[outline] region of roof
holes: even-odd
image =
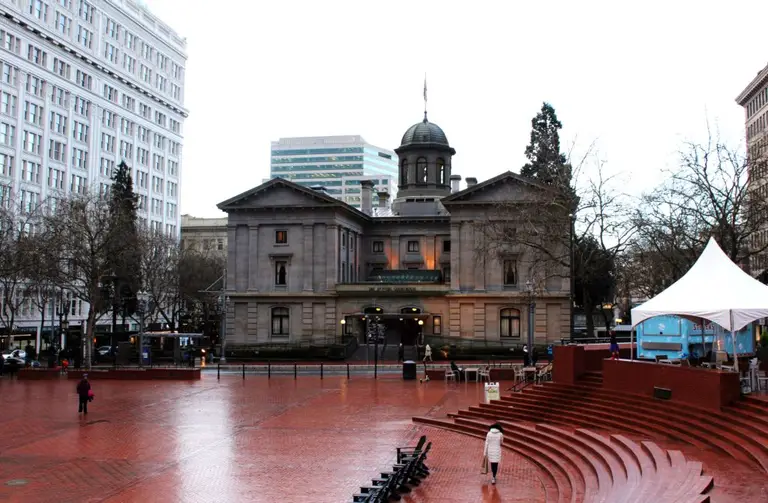
[[[768,81],[768,65],[760,70],[754,78],[736,98],[736,102],[741,106],[745,106],[747,102],[752,96],[755,91],[758,90],[760,86]]]
[[[632,324],[636,325],[653,317],[667,315],[678,315],[693,318],[701,318],[714,322],[726,330],[736,332],[755,320],[768,316],[768,287],[750,276],[728,258],[712,237],[706,247],[696,262],[683,277],[658,295],[639,306],[631,310]]]
[[[554,191],[555,189],[534,179],[520,175],[510,171],[507,171],[492,178],[468,187],[462,190],[445,197],[440,201],[444,204],[464,200],[470,195],[478,191],[480,191],[498,184],[512,180],[545,190]]]
[[[406,131],[401,140],[401,147],[416,144],[436,144],[448,147],[449,145],[447,137],[442,129],[437,125],[428,121],[425,114],[423,121],[413,125]]]
[[[218,204],[217,208],[226,212],[227,208],[246,200],[251,197],[259,194],[279,186],[283,186],[295,191],[302,193],[323,203],[349,211],[360,217],[369,218],[369,216],[344,202],[322,192],[311,189],[282,178],[275,178],[246,191]]]

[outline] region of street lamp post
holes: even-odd
[[[570,270],[569,274],[570,288],[569,287],[570,292],[569,296],[570,300],[570,320],[569,341],[573,339],[575,328],[574,314],[575,306],[575,298],[574,291],[575,287],[574,264],[574,238],[575,216],[574,214],[569,214],[570,235],[569,240],[569,266]]]
[[[419,330],[419,341],[421,345],[424,345],[424,341],[423,330],[424,321],[421,319],[418,320]]]
[[[529,296],[529,304],[528,327],[528,335],[527,339],[529,360],[532,360],[534,345],[534,333],[535,311],[534,284],[530,280],[526,281],[526,286]]]
[[[220,363],[226,363],[226,320],[227,302],[227,298],[223,291],[220,297],[221,309],[220,314],[221,312],[220,327],[221,354],[219,359]]]

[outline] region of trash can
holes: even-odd
[[[413,361],[409,360],[404,362],[403,363],[403,380],[416,380],[417,376],[417,364]]]
[[[150,347],[146,346],[142,349],[141,357],[141,361],[143,365],[147,365],[151,363],[151,351]]]

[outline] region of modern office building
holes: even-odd
[[[757,73],[749,84],[738,96],[736,100],[738,104],[744,108],[747,151],[748,157],[750,191],[753,196],[768,201],[768,65]],[[768,254],[759,254],[751,258],[750,269],[754,275],[762,276],[764,280],[768,280]],[[764,248],[768,242],[768,228],[754,235],[752,245],[758,250]]]
[[[314,188],[323,188],[328,195],[343,201],[358,209],[361,207],[361,180],[371,180],[374,184],[375,192],[387,192],[394,197],[397,190],[396,184],[398,165],[397,156],[395,152],[369,144],[360,136],[326,136],[314,137],[281,138],[271,144],[270,178],[283,178],[302,186]],[[373,202],[378,202],[377,194]]]
[[[139,195],[140,217],[148,226],[178,236],[180,221],[178,206],[181,171],[182,129],[187,112],[184,108],[186,41],[141,5],[131,0],[1,0],[0,6],[0,182],[3,200],[12,197],[35,206],[50,197],[89,191],[108,192],[114,168],[123,160],[132,168],[135,189]]]
[[[178,210],[184,121],[187,116],[184,104],[186,41],[142,5],[132,0],[0,0],[0,204],[16,203],[30,208],[69,194],[108,193],[114,168],[123,160],[132,168],[134,187],[139,196],[139,216],[147,226],[178,237],[181,217]],[[51,330],[57,334],[63,323],[76,330],[88,314],[88,306],[63,291],[45,318],[45,327],[41,327],[41,314],[30,304],[23,305],[14,329],[36,335]]]

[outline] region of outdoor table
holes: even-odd
[[[533,366],[529,366],[531,367],[525,367],[522,369],[525,377],[525,381],[529,380],[528,374],[532,374],[532,379],[530,380],[535,380],[537,371],[538,371],[537,367]]]
[[[474,373],[475,377],[475,382],[479,382],[479,370],[481,369],[474,367],[468,367],[464,369],[465,382],[469,381],[468,373]]]

